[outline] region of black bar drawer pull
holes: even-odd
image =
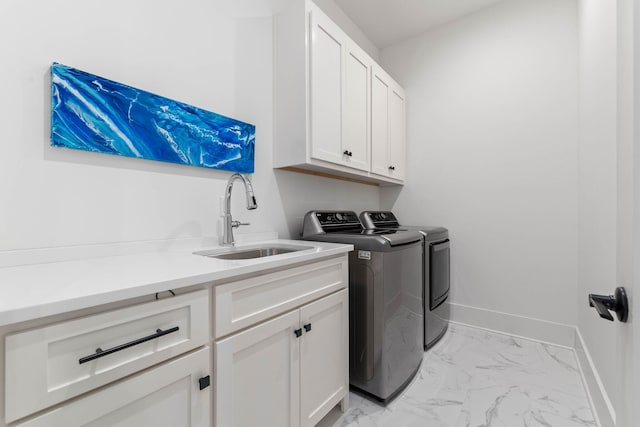
[[[155,333],[148,336],[137,339],[132,341],[106,350],[102,350],[101,348],[97,348],[94,354],[85,357],[79,358],[79,364],[83,364],[90,361],[100,358],[119,351],[135,346],[154,339],[170,334],[179,330],[178,326],[165,330],[157,329]]]

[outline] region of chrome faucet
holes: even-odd
[[[248,210],[253,210],[257,208],[257,204],[252,185],[249,179],[240,173],[234,173],[228,180],[225,193],[225,202],[224,207],[225,211],[223,228],[224,227],[222,244],[228,246],[234,246],[235,243],[233,233],[233,228],[236,228],[242,225],[250,225],[250,223],[242,223],[238,221],[233,221],[231,213],[231,195],[234,182],[239,179],[243,182],[245,189]]]

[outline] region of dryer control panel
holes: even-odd
[[[397,219],[393,213],[389,211],[366,211],[361,213],[360,218],[366,229],[387,228],[398,228],[399,224]]]

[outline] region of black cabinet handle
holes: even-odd
[[[345,155],[350,157],[354,154],[350,151],[346,150],[342,153]]]
[[[210,386],[210,377],[208,374],[207,376],[200,378],[199,379],[199,389],[202,390]]]
[[[178,326],[165,330],[157,329],[155,333],[151,335],[137,339],[132,341],[106,350],[102,350],[101,348],[97,348],[94,354],[85,357],[79,358],[79,364],[83,364],[90,361],[100,358],[119,351],[135,346],[154,339],[170,334],[179,330]]]
[[[626,322],[628,318],[628,300],[624,287],[617,287],[614,294],[606,296],[604,295],[589,294],[588,298],[590,307],[594,307],[602,319],[603,318],[613,322],[613,317],[609,311],[614,311],[617,317],[620,322]]]
[[[294,332],[297,338],[301,338],[300,337],[302,334],[302,329],[300,328],[295,330],[294,331]]]
[[[388,169],[393,171],[394,169],[395,171],[395,166],[389,166]]]
[[[311,323],[308,323],[303,326],[306,332],[310,332],[311,330]]]

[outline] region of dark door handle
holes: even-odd
[[[308,323],[303,326],[306,332],[310,332],[311,330],[311,323]]]
[[[94,354],[80,358],[79,360],[79,364],[83,364],[88,362],[108,355],[143,343],[151,340],[156,339],[165,335],[173,333],[179,330],[178,326],[165,330],[157,329],[155,333],[112,348],[105,350],[100,349],[102,348],[97,348]]]
[[[342,153],[345,155],[351,157],[353,153],[350,151],[346,150]]]
[[[300,337],[302,334],[302,329],[300,328],[295,330],[294,329],[294,333],[297,338],[301,338]]]
[[[606,295],[589,294],[589,306],[594,307],[602,319],[603,318],[613,322],[614,318],[609,311],[614,311],[617,317],[620,322],[626,322],[628,318],[628,299],[624,287],[618,287],[613,295],[604,296]]]

